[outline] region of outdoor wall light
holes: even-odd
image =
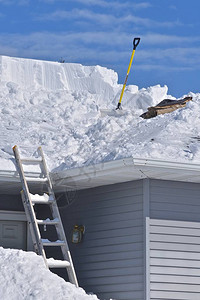
[[[72,233],[72,243],[76,244],[81,242],[83,237],[83,235],[85,232],[85,226],[83,225],[74,225]]]

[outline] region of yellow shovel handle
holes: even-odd
[[[125,80],[123,86],[120,97],[119,103],[121,104],[121,103],[123,96],[126,85],[128,78],[129,73],[131,68],[132,63],[135,52],[135,49],[133,49],[131,57],[128,68]]]
[[[140,38],[134,38],[133,43],[133,49],[131,57],[128,68],[125,80],[123,86],[120,97],[117,108],[118,109],[120,108],[122,99],[123,97],[124,92],[128,78],[129,73],[131,68],[132,63],[135,52],[136,49],[140,41]]]

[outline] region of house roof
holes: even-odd
[[[189,182],[200,183],[200,164],[192,163],[184,163],[169,161],[164,161],[151,159],[147,159],[128,157],[128,158],[102,163],[71,169],[51,173],[51,176],[55,191],[59,192],[66,191],[66,189],[85,189],[100,186],[137,180],[145,178]],[[5,171],[0,169],[0,192],[7,194],[17,194],[21,189],[21,184],[17,172],[9,170]],[[42,190],[43,186],[40,183],[32,184],[31,188],[38,192]],[[33,172],[25,173],[27,177],[38,177],[40,173]]]

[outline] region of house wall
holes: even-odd
[[[200,184],[146,179],[79,191],[68,191],[63,195],[57,195],[58,203],[80,285],[87,291],[97,294],[100,299],[133,300],[189,300],[200,300],[200,203],[199,199],[200,191]],[[0,211],[24,211],[20,195],[0,195]],[[82,243],[76,245],[71,243],[71,234],[74,224],[85,225],[86,230]],[[53,232],[43,232],[45,233],[53,239]]]
[[[143,198],[143,180],[118,184],[101,187],[80,191],[76,193],[74,201],[69,205],[59,207],[68,239],[70,242],[72,229],[75,224],[85,225],[85,233],[83,242],[79,244],[68,243],[71,251],[80,286],[84,288],[87,292],[92,292],[98,295],[99,299],[136,300],[144,299],[144,247]],[[66,198],[68,197],[66,191]]]
[[[21,198],[20,194],[16,195],[0,194],[0,210],[11,211],[24,211],[24,209]]]
[[[150,275],[149,280],[149,295],[147,299],[156,300],[154,299],[184,300],[188,299],[193,300],[200,299],[200,209],[200,184],[155,180],[150,180],[150,209],[149,232],[149,251],[147,248],[147,253],[149,253],[149,271]]]

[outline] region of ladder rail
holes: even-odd
[[[61,246],[61,248],[64,259],[68,260],[70,263],[71,268],[72,269],[68,268],[68,274],[70,281],[76,282],[75,283],[77,287],[78,285],[78,283],[74,267],[70,251],[69,250],[68,244],[63,226],[61,219],[61,217],[56,203],[56,205],[52,204],[51,207],[52,210],[52,214],[54,218],[58,218],[60,220],[59,224],[55,227],[59,239],[63,240],[65,244],[64,246]]]
[[[41,147],[39,147],[38,150],[42,159],[43,169],[44,174],[48,181],[49,185],[48,190],[50,194],[54,197],[55,201],[55,202],[50,205],[51,210],[53,218],[58,218],[60,221],[58,225],[56,227],[56,231],[59,239],[63,240],[65,242],[65,246],[62,246],[61,248],[63,255],[64,259],[68,260],[70,263],[71,268],[72,269],[68,268],[68,274],[70,281],[75,282],[75,285],[78,286],[78,282],[75,271],[72,259],[71,254],[69,250],[68,244],[65,233],[64,228],[62,223],[60,213],[57,204],[55,194],[53,190],[53,186],[48,170],[46,163],[45,157],[43,151]]]
[[[44,249],[42,242],[40,233],[39,228],[37,224],[36,218],[34,213],[33,212],[34,209],[32,204],[30,201],[30,205],[27,205],[27,203],[24,192],[22,189],[21,194],[22,200],[24,207],[25,212],[27,217],[27,219],[32,237],[33,241],[34,248],[36,253],[39,255],[43,256],[43,257],[46,267],[48,267],[46,255]],[[35,228],[34,226],[35,224]],[[36,231],[38,232],[35,232]]]
[[[43,151],[41,147],[38,148],[38,153],[41,158],[34,159],[30,158],[25,158],[21,159],[20,156],[19,151],[17,146],[13,146],[13,150],[17,167],[22,185],[23,190],[21,191],[21,195],[23,203],[29,226],[33,241],[35,252],[40,255],[43,256],[46,267],[49,268],[48,261],[45,251],[44,246],[56,245],[60,246],[61,250],[64,260],[60,265],[62,265],[66,268],[70,282],[74,284],[78,288],[78,282],[75,271],[70,251],[68,245],[62,221],[59,210],[57,204],[55,195],[53,190],[53,186],[48,170]],[[45,242],[42,238],[40,232],[39,226],[42,222],[38,222],[33,205],[33,203],[38,203],[33,199],[32,203],[31,195],[28,186],[28,182],[45,182],[47,186],[49,195],[52,199],[51,201],[41,202],[37,204],[48,203],[53,219],[59,220],[54,224],[50,224],[55,226],[58,238],[61,242],[60,243],[54,242]],[[23,166],[26,162],[34,163],[39,163],[42,172],[45,177],[33,178],[30,179],[25,177]],[[48,222],[45,224],[48,225]],[[64,261],[68,263],[64,263]]]
[[[13,148],[13,150],[15,157],[16,162],[18,171],[22,185],[23,191],[22,189],[21,194],[22,200],[24,207],[30,226],[30,230],[32,235],[35,252],[43,256],[45,263],[47,265],[45,252],[43,246],[41,242],[41,237],[40,233],[39,228],[37,225],[36,219],[32,202],[30,195],[29,189],[25,176],[22,164],[17,146],[15,145]],[[32,225],[35,224],[35,226]]]
[[[42,148],[43,147],[38,147],[38,152],[40,155],[42,159],[43,171],[44,174],[47,179],[47,180],[49,184],[49,193],[53,193],[54,195],[53,191],[53,187],[50,177],[47,166],[44,154]]]

